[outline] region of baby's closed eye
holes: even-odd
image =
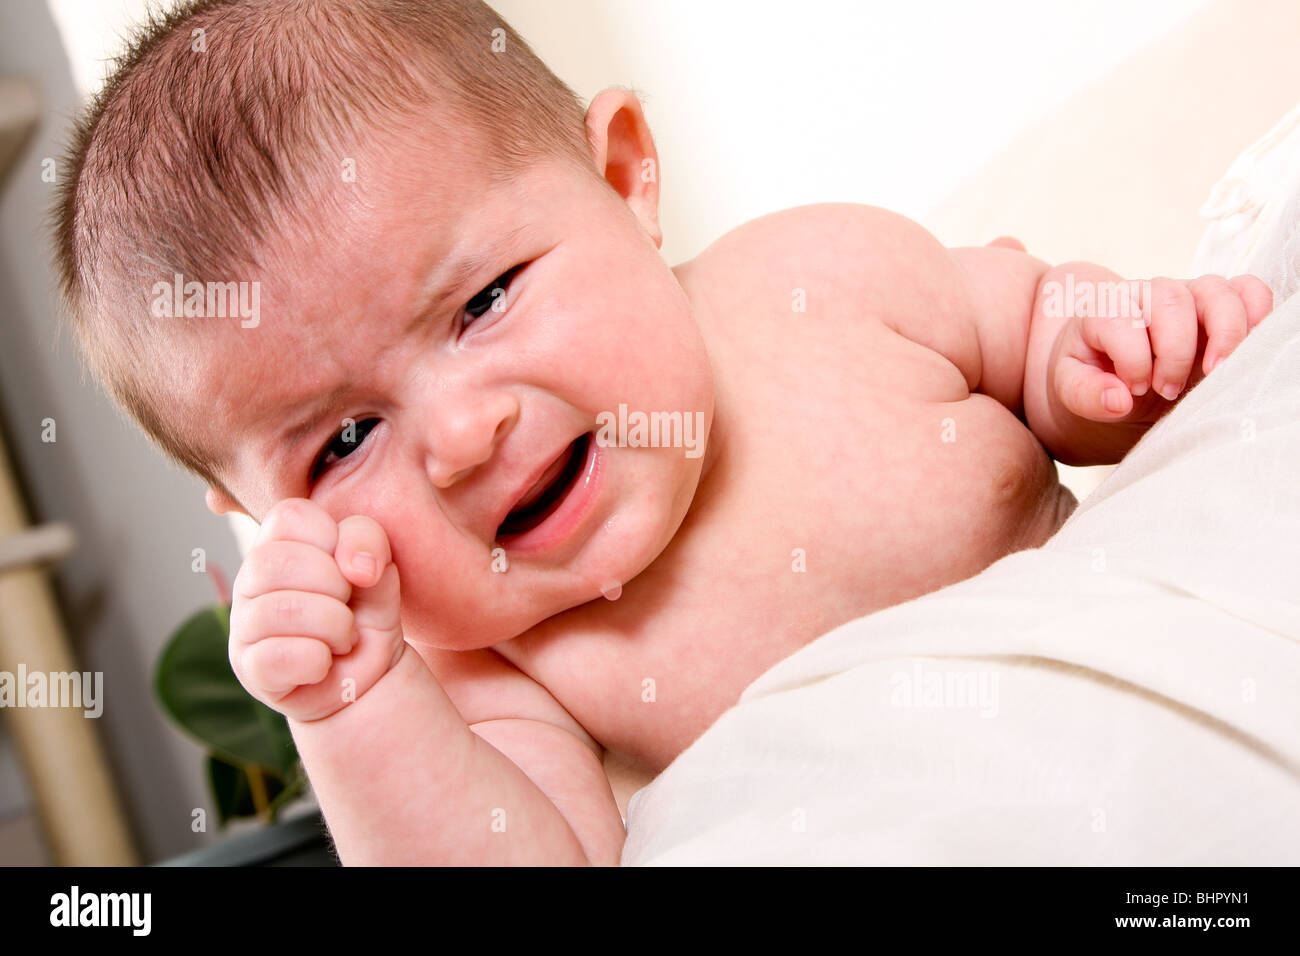
[[[345,458],[362,445],[369,432],[381,422],[379,418],[369,418],[358,422],[346,421],[343,427],[323,449],[313,466],[311,477],[314,480],[329,467]]]
[[[464,314],[473,317],[462,321],[462,329],[480,318],[490,310],[501,312],[505,310],[507,290],[512,279],[525,266],[521,263],[494,279],[492,283],[476,294],[464,308]]]

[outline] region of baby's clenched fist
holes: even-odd
[[[323,719],[360,697],[397,663],[405,644],[400,621],[400,582],[384,528],[366,516],[350,516],[337,523],[318,505],[306,499],[284,499],[270,510],[234,582],[229,653],[234,672],[250,695],[298,722]]]
[[[1159,278],[1140,283],[1112,283],[1113,287],[1136,286],[1140,317],[1131,315],[1133,303],[1125,296],[1096,294],[1096,305],[1077,315],[1063,329],[1058,343],[1053,378],[1057,401],[1072,414],[1095,422],[1153,422],[1168,410],[1170,404],[1224,360],[1272,310],[1273,298],[1269,287],[1256,276],[1242,275],[1229,280],[1215,274],[1188,281]]]

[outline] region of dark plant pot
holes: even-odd
[[[161,862],[158,866],[243,867],[267,866],[283,867],[302,866],[340,866],[320,813],[312,813],[267,826],[255,831]]]

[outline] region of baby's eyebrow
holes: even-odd
[[[424,320],[432,307],[443,301],[477,275],[482,273],[490,266],[502,260],[528,227],[522,223],[493,238],[485,247],[468,252],[445,267],[445,277],[440,283],[438,273],[431,270],[430,277],[421,294],[419,304],[408,321],[405,331],[410,331]]]
[[[337,385],[322,397],[310,399],[291,406],[292,411],[306,406],[309,410],[280,432],[274,440],[272,454],[276,462],[277,471],[282,469],[293,455],[297,447],[315,427],[328,408],[334,406],[348,390],[349,386],[344,383]]]

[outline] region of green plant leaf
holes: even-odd
[[[269,811],[271,821],[274,822],[282,808],[305,793],[307,780],[299,765],[295,770],[295,775],[284,784],[284,788],[270,800]]]
[[[216,800],[220,825],[224,828],[233,818],[257,816],[258,812],[249,775],[245,767],[233,765],[212,754],[208,760],[208,772],[211,789]],[[258,768],[262,774],[268,799],[268,815],[272,823],[281,807],[296,795],[276,773],[266,768]]]
[[[161,706],[168,716],[230,765],[248,764],[272,770],[285,782],[296,775],[298,756],[285,718],[250,696],[239,683],[230,666],[228,654],[229,609],[224,606],[212,606],[196,613],[181,625],[160,656],[155,675],[155,690]]]

